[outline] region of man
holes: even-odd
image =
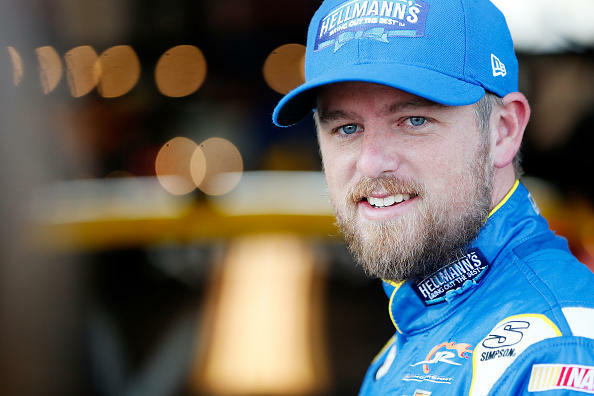
[[[487,0],[326,0],[315,14],[309,26],[305,64],[306,82],[285,96],[276,107],[272,118],[279,127],[295,124],[314,109],[322,159],[337,222],[357,262],[371,275],[382,278],[395,335],[372,362],[361,389],[361,394],[418,395],[513,395],[543,392],[548,395],[594,393],[594,276],[570,254],[566,241],[550,231],[532,197],[518,179],[521,172],[517,155],[531,109],[526,99],[518,90],[518,67],[505,17]]]

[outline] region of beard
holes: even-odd
[[[458,174],[461,186],[450,186],[447,193],[431,194],[424,184],[391,176],[384,176],[377,178],[363,178],[354,185],[342,202],[333,202],[338,227],[343,234],[348,247],[355,260],[365,271],[368,275],[398,282],[405,280],[422,279],[465,254],[467,245],[475,239],[488,217],[491,204],[491,197],[493,181],[493,169],[490,157],[488,142],[482,142],[475,158],[470,160],[465,172]],[[416,197],[413,209],[396,219],[382,222],[374,222],[361,219],[357,214],[357,203],[379,188],[392,195],[404,192],[410,193]]]

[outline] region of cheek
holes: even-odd
[[[452,188],[460,188],[460,184],[464,182],[464,175],[466,175],[469,165],[469,155],[464,146],[458,142],[454,144],[442,141],[438,144],[429,144],[414,153],[414,158],[409,157],[408,165],[415,177],[419,178],[420,182],[426,183],[427,187],[434,190],[434,192],[441,193],[451,192]]]
[[[342,179],[343,175],[341,175],[340,171],[340,166],[337,162],[332,160],[328,158],[324,158],[324,170],[326,179],[331,196],[335,197],[336,193],[341,189],[341,187],[344,183]]]
[[[330,150],[326,147],[322,147],[321,152],[325,175],[331,197],[334,199],[339,198],[345,193],[353,176],[353,167],[348,155],[342,151],[334,150]]]

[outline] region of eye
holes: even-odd
[[[356,124],[347,124],[337,128],[337,131],[349,135],[359,131],[359,126]]]
[[[421,126],[426,123],[427,119],[423,117],[418,116],[414,116],[409,118],[411,125],[416,127]]]

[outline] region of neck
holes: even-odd
[[[506,194],[510,191],[514,184],[516,180],[516,176],[512,165],[511,164],[503,168],[495,169],[493,184],[493,188],[491,202],[491,210],[506,196]]]

